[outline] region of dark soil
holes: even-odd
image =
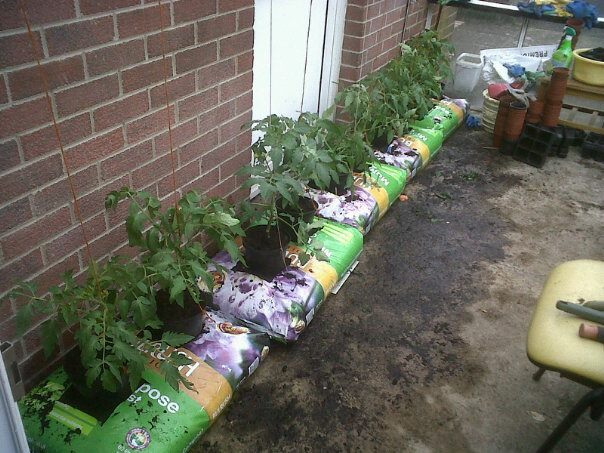
[[[265,363],[237,392],[231,405],[192,451],[234,452],[241,451],[532,451],[572,404],[572,398],[584,391],[576,384],[563,380],[565,400],[564,408],[540,425],[527,415],[527,405],[548,399],[552,411],[557,398],[539,391],[530,378],[531,367],[523,353],[525,331],[538,288],[542,287],[541,267],[536,272],[535,284],[528,289],[507,280],[508,274],[497,270],[506,263],[519,234],[542,239],[540,230],[525,228],[495,201],[503,194],[523,186],[540,188],[541,179],[548,175],[483,147],[491,144],[485,133],[460,130],[447,142],[437,158],[411,182],[406,191],[411,200],[396,203],[365,240],[365,248],[358,267],[337,295],[330,297],[297,343],[290,346],[274,345]],[[474,307],[497,296],[512,306],[510,313],[522,312],[522,321],[509,323],[506,311]],[[493,360],[504,346],[520,356],[509,369],[497,370],[502,361]],[[480,331],[484,336],[499,328],[492,343],[476,341],[473,326],[478,322],[488,326]],[[595,429],[572,451],[589,451]],[[513,210],[531,212],[529,201],[519,199]],[[601,166],[591,169],[572,163],[576,171],[601,172]],[[520,392],[535,393],[540,398],[518,398]],[[499,281],[504,288],[494,296],[492,285]],[[511,401],[520,406],[512,409],[501,407]],[[517,308],[517,300],[526,301],[526,308]],[[572,164],[565,160],[556,159],[558,165]],[[546,263],[561,261],[556,255]],[[525,270],[531,261],[525,254]]]

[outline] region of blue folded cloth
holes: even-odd
[[[526,71],[524,67],[520,65],[516,64],[512,64],[506,63],[504,65],[508,70],[508,75],[512,77],[517,78],[521,77],[525,72]]]
[[[466,126],[469,128],[475,128],[480,127],[481,123],[481,119],[479,117],[472,115],[468,115],[467,119],[466,120]]]
[[[599,12],[596,6],[587,2],[584,0],[574,0],[566,6],[566,10],[572,14],[576,18],[584,20],[586,29],[591,29],[597,20],[599,16]]]

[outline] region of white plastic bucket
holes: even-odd
[[[453,88],[456,94],[463,96],[466,96],[470,94],[477,84],[483,67],[483,62],[481,56],[479,55],[467,53],[463,53],[456,59]]]

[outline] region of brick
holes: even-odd
[[[358,66],[361,64],[362,58],[362,54],[358,52],[354,52],[343,50],[342,53],[341,65],[354,66]]]
[[[356,37],[348,35],[345,35],[343,39],[343,49],[356,52],[360,52],[364,49],[363,45],[364,41],[364,38]]]
[[[85,20],[46,29],[45,33],[49,54],[52,56],[87,48],[112,41],[114,36],[113,18],[109,16],[93,19]]]
[[[207,197],[213,197],[226,198],[230,193],[234,192],[237,188],[237,178],[233,175],[219,184],[215,186],[207,192]]]
[[[207,191],[220,182],[219,168],[214,168],[208,172],[204,173],[201,177],[191,182],[182,188],[182,192],[186,193],[191,190],[195,190],[201,193],[206,193],[207,196]]]
[[[236,100],[234,100],[223,104],[199,116],[199,130],[203,133],[213,129],[217,127],[236,115]]]
[[[163,59],[161,59],[141,64],[132,68],[122,71],[122,78],[123,88],[125,92],[133,91],[164,80],[164,63],[166,66],[165,70],[168,78],[169,78],[173,75],[172,63],[172,59],[166,59],[165,64]]]
[[[253,75],[251,71],[250,71],[220,85],[220,101],[223,102],[237,97],[248,91],[252,88]]]
[[[171,159],[169,154],[166,154],[152,161],[146,165],[132,172],[132,183],[135,188],[142,188],[156,181],[161,177],[165,176],[171,172]]]
[[[236,63],[235,59],[228,59],[200,69],[198,71],[199,84],[201,89],[206,89],[234,76],[236,72]]]
[[[238,115],[252,109],[253,101],[253,95],[251,90],[249,92],[241,96],[236,99],[236,114]]]
[[[216,1],[183,0],[174,2],[174,19],[176,24],[184,22],[196,20],[216,13]]]
[[[149,110],[149,104],[148,97],[146,92],[142,92],[116,100],[116,101],[98,108],[94,110],[93,114],[95,130],[100,131],[124,123],[129,120],[140,116]]]
[[[126,134],[128,143],[135,143],[145,139],[161,131],[167,130],[168,126],[168,115],[165,107],[145,116],[135,120],[126,125]],[[174,109],[171,105],[169,118],[172,123],[174,123]]]
[[[76,273],[79,271],[79,261],[77,253],[71,255],[64,258],[58,262],[44,270],[44,271],[32,280],[38,285],[38,290],[42,293],[46,292],[50,287],[59,285],[63,280],[63,274],[70,270]]]
[[[20,163],[20,158],[17,144],[15,140],[11,140],[0,144],[0,168],[3,172],[8,170],[14,167]]]
[[[5,68],[35,61],[35,55],[42,57],[41,51],[42,47],[41,44],[39,32],[34,32],[35,51],[31,48],[31,44],[27,33],[25,33],[0,37],[0,68]]]
[[[70,187],[67,178],[63,177],[62,179],[33,194],[33,204],[34,210],[37,215],[41,215],[67,203],[72,200],[72,196]],[[80,196],[93,188],[98,186],[98,174],[96,165],[91,166],[78,172],[72,173],[72,180],[76,192],[76,196]]]
[[[179,52],[176,55],[176,72],[179,74],[207,65],[217,60],[217,46],[215,42]]]
[[[178,124],[177,126],[172,128],[172,143],[175,149],[197,136],[198,130],[196,117],[186,122]],[[161,155],[171,151],[169,143],[168,132],[166,132],[154,138],[155,148],[157,155]]]
[[[237,56],[237,74],[241,74],[245,72],[253,70],[253,51]]]
[[[145,48],[143,39],[136,39],[125,42],[86,53],[86,60],[89,72],[91,76],[99,75],[108,72],[114,71],[121,68],[138,63],[145,60]]]
[[[252,29],[226,38],[220,39],[219,43],[220,45],[220,58],[222,59],[248,51],[253,48],[253,37],[254,35]]]
[[[160,19],[160,11],[158,6],[153,6],[117,14],[117,22],[119,37],[122,38],[148,33],[153,31],[160,30],[160,20],[163,21],[164,28],[168,27],[170,23],[170,16],[169,5],[163,3],[161,13],[162,15]]]
[[[193,161],[188,164],[176,170],[175,175],[177,189],[184,186],[196,178],[200,176],[200,170],[199,161]],[[162,198],[173,192],[174,184],[171,174],[158,181],[158,194],[160,198]]]
[[[237,28],[236,17],[236,13],[231,13],[204,20],[198,22],[198,41],[202,43],[214,40],[218,38],[235,32]]]
[[[238,138],[234,137],[228,141],[224,141],[220,146],[203,154],[201,162],[202,172],[207,172],[212,169],[217,167],[231,155],[233,150],[237,148],[237,139]]]
[[[219,129],[220,133],[220,141],[224,142],[230,138],[236,136],[241,132],[243,127],[251,120],[251,111],[249,111],[225,123],[222,124]]]
[[[129,205],[130,205],[128,200],[124,200],[117,205],[114,209],[107,209],[105,210],[108,223],[110,229],[118,225],[124,225],[129,212]]]
[[[8,102],[8,94],[6,82],[4,77],[0,77],[0,104],[4,104]]]
[[[140,0],[105,0],[101,1],[95,0],[80,0],[80,10],[82,14],[92,14],[101,13],[106,11],[110,11],[112,12],[117,9],[124,8],[140,4]]]
[[[55,99],[59,115],[66,116],[109,100],[119,95],[119,82],[117,73],[100,79],[88,82],[75,87],[66,89],[62,91],[55,93]]]
[[[237,16],[238,14],[238,21],[237,30],[240,31],[245,29],[252,28],[254,23],[254,8],[249,8],[244,10],[238,11]]]
[[[53,0],[52,7],[49,7],[48,0],[29,0],[25,3],[28,19],[32,25],[38,25],[67,19],[75,17],[75,9],[73,0]],[[0,10],[0,30],[18,29],[25,26],[23,16],[20,7],[20,1],[3,1]]]
[[[63,168],[60,156],[56,154],[49,157],[31,164],[13,172],[3,175],[0,179],[0,185],[3,189],[0,193],[0,203],[3,203],[13,198],[15,198],[31,190],[36,187],[47,183],[59,177],[63,174]]]
[[[360,37],[364,36],[365,32],[365,28],[366,24],[364,23],[349,21],[347,21],[345,25],[345,34],[351,36]]]
[[[183,76],[168,81],[167,86],[168,98],[168,102],[172,103],[179,99],[195,92],[195,73],[191,72]],[[166,105],[165,90],[164,84],[162,83],[150,90],[151,107],[153,108]]]
[[[108,193],[114,190],[118,190],[125,186],[129,186],[129,179],[127,175],[110,182],[102,186],[83,196],[79,197],[79,203],[81,212],[84,219],[87,219],[98,213],[105,211],[104,204],[106,196]]]
[[[81,56],[75,56],[70,58],[43,64],[44,76],[51,90],[66,85],[81,81],[85,78],[83,62]],[[44,83],[39,68],[35,66],[8,73],[8,79],[13,100],[18,100],[44,92]]]
[[[219,0],[218,12],[221,13],[245,8],[250,7],[254,5],[254,0]]]
[[[4,293],[20,281],[25,279],[42,269],[43,265],[41,252],[38,248],[27,255],[5,265],[0,268],[0,274],[2,275],[2,279],[0,279],[0,294]]]
[[[47,261],[52,262],[58,261],[68,256],[73,255],[75,251],[85,246],[85,241],[82,232],[82,228],[79,223],[68,230],[66,229],[65,233],[46,244],[43,247]],[[86,237],[89,241],[103,234],[106,230],[105,218],[103,212],[84,222],[83,225]]]
[[[240,170],[243,166],[248,165],[251,161],[251,151],[243,151],[237,154],[228,160],[224,161],[220,166],[220,173],[222,178],[225,178],[227,176],[233,175]]]
[[[33,217],[29,199],[25,197],[11,203],[0,209],[0,234],[4,233],[31,219]]]
[[[218,103],[218,88],[212,88],[184,99],[178,102],[178,108],[179,122],[198,115],[203,112],[212,108]]]
[[[348,4],[346,11],[346,22],[351,21],[364,22],[366,18],[366,10],[363,6]]]
[[[30,160],[60,149],[54,126],[52,124],[34,132],[21,136],[20,139],[25,159]],[[61,121],[58,123],[62,144],[66,146],[74,142],[83,138],[91,133],[90,115],[86,113]]]
[[[67,149],[66,150],[66,164],[71,170],[80,169],[96,162],[102,158],[110,155],[116,152],[124,145],[124,141],[122,128],[118,128],[91,139]]]
[[[71,217],[69,209],[65,207],[37,220],[32,224],[19,229],[0,240],[0,244],[2,247],[4,259],[9,260],[25,253],[35,248],[48,239],[58,234],[63,230],[68,228],[71,224]]]
[[[0,322],[0,338],[7,341],[15,342],[19,336],[16,327],[16,316],[8,319],[4,318]]]
[[[101,162],[101,179],[111,179],[125,174],[131,171],[135,168],[149,161],[153,156],[153,150],[152,141],[147,141],[126,149],[115,155]]]
[[[215,129],[201,136],[195,140],[181,147],[179,154],[181,165],[200,158],[206,153],[218,145],[218,133]],[[203,164],[203,157],[202,162]]]
[[[0,129],[0,140],[4,138],[46,123],[51,120],[51,116],[46,99],[41,98],[17,104],[13,104],[8,107],[0,111],[0,123],[2,126]]]
[[[168,30],[163,32],[163,44],[162,41],[162,34],[158,33],[147,37],[147,51],[150,58],[161,55],[164,51],[167,54],[183,48],[191,46],[195,44],[195,39],[194,24],[188,25]]]
[[[91,251],[94,259],[97,259],[105,255],[111,254],[115,250],[124,245],[127,241],[127,236],[126,229],[121,226],[119,226],[104,235],[94,240],[91,244]]]

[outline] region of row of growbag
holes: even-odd
[[[369,171],[363,174],[355,174],[355,193],[348,192],[340,196],[325,191],[309,190],[309,196],[318,203],[317,216],[355,227],[366,235],[403,191],[407,182],[414,177],[419,169],[425,167],[440,149],[444,140],[461,124],[468,110],[468,102],[462,99],[450,99],[446,98],[437,103],[424,119],[415,123],[411,131],[402,137],[395,139],[386,151],[375,151],[375,156],[381,163],[374,163]]]
[[[164,353],[158,344],[144,344],[140,348],[151,357],[143,381],[134,393],[120,401],[85,400],[72,388],[64,371],[59,369],[18,403],[32,451],[74,452],[185,451],[204,433],[230,400],[233,392],[247,376],[251,375],[268,352],[269,336],[284,341],[295,341],[314,316],[316,310],[357,259],[363,247],[363,237],[403,191],[405,185],[440,149],[443,139],[449,136],[462,121],[467,109],[465,100],[442,100],[407,136],[393,142],[387,153],[375,152],[379,160],[366,174],[355,174],[355,195],[341,197],[318,191],[310,194],[319,204],[318,215],[332,219],[314,237],[322,243],[327,261],[310,260],[303,265],[298,258],[305,246],[290,245],[288,253],[291,264],[269,283],[236,267],[224,252],[216,257],[226,270],[217,271],[213,306],[221,311],[207,311],[203,332],[194,340],[177,350],[194,361],[180,371],[195,385],[194,391],[172,389],[158,372]]]
[[[145,343],[138,347],[151,358],[140,385],[132,394],[119,397],[104,393],[108,398],[97,397],[84,398],[70,384],[66,373],[61,368],[35,388],[18,403],[31,451],[66,452],[130,452],[143,450],[147,452],[185,452],[219,415],[231,398],[233,392],[247,376],[251,375],[268,352],[269,340],[265,334],[254,331],[222,313],[207,311],[203,332],[194,340],[177,350],[193,361],[180,370],[194,385],[194,390],[182,389],[177,392],[166,383],[158,370],[166,351],[161,350],[161,343]]]
[[[287,255],[291,263],[269,282],[249,272],[240,264],[234,263],[227,252],[221,252],[213,259],[224,268],[215,271],[213,305],[216,309],[233,316],[255,329],[265,332],[272,338],[281,341],[295,341],[314,317],[315,312],[337,283],[357,259],[362,250],[363,244],[362,234],[356,229],[327,220],[325,226],[314,235],[313,239],[322,244],[322,252],[328,257],[328,261],[320,261],[313,257],[303,265],[298,257],[305,247],[290,243]]]

